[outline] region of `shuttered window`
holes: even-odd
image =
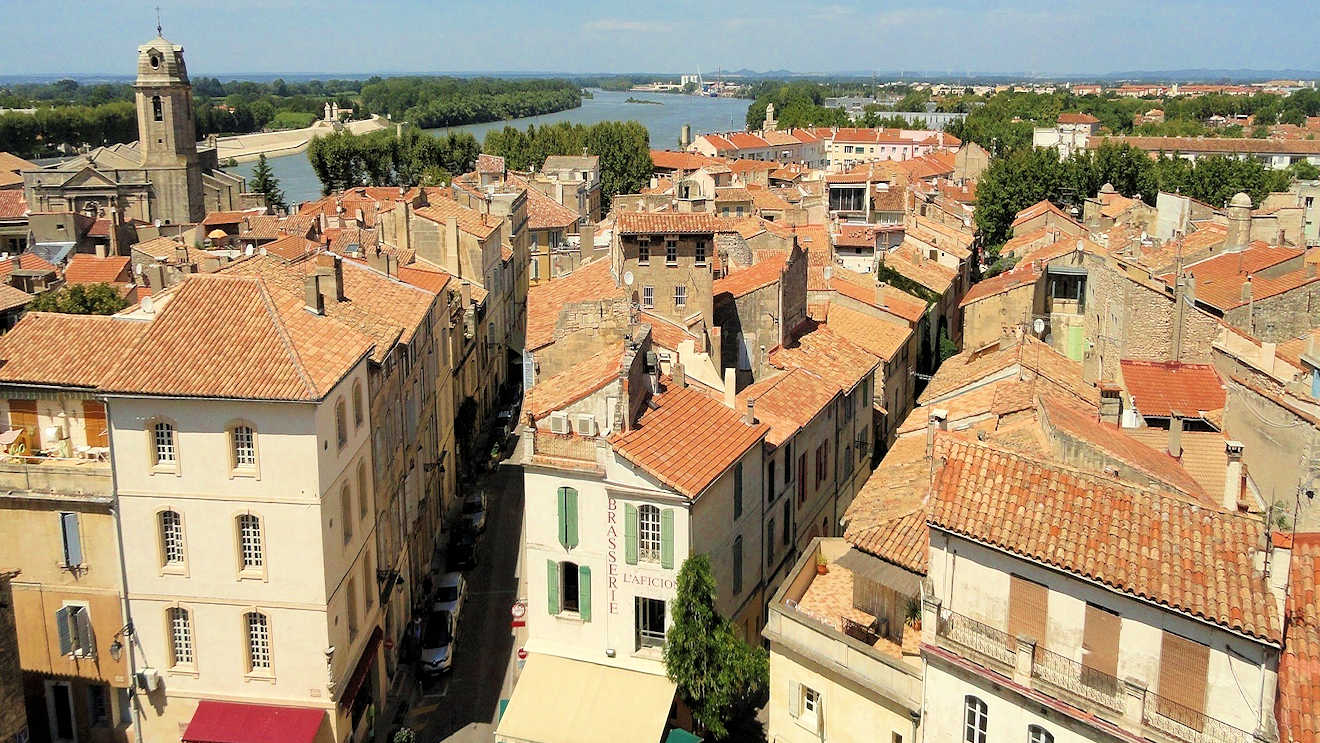
[[[1203,644],[1164,631],[1162,641],[1159,678],[1159,696],[1163,698],[1158,705],[1160,714],[1197,730],[1201,728],[1200,718],[1205,709],[1209,648]]]
[[[1120,690],[1116,687],[1121,619],[1117,614],[1092,604],[1087,603],[1085,610],[1082,663],[1084,667],[1082,679],[1088,686],[1114,695]]]
[[[565,549],[572,549],[578,545],[578,492],[572,487],[560,487],[557,492],[558,540]]]
[[[108,447],[108,430],[105,407],[102,403],[90,400],[83,400],[83,406],[85,433],[88,447]]]
[[[83,558],[78,518],[77,512],[61,512],[59,516],[63,550],[64,566],[72,568],[82,564]]]
[[[1026,636],[1036,641],[1038,647],[1044,647],[1046,639],[1048,591],[1044,585],[1027,580],[1016,575],[1011,575],[1008,632],[1015,640],[1018,636]]]

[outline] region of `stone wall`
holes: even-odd
[[[27,723],[24,700],[23,675],[20,666],[14,607],[10,574],[0,574],[0,741],[10,741],[27,729]]]
[[[1224,315],[1224,320],[1233,326],[1263,341],[1270,342],[1279,342],[1298,337],[1320,325],[1320,282],[1313,283],[1229,310]]]

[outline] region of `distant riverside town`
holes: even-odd
[[[891,743],[1318,743],[1320,690],[1320,96],[1313,79],[1224,84],[980,84],[752,79],[729,74],[526,81],[430,77],[255,83],[189,77],[183,46],[159,32],[137,48],[133,85],[19,84],[0,94],[0,382],[0,743],[262,743],[872,741]],[[321,192],[307,199],[285,195],[298,168]]]

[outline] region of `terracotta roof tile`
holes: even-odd
[[[652,149],[650,153],[654,168],[662,170],[696,170],[706,165],[725,162],[722,158],[711,158],[695,153]]]
[[[713,214],[701,212],[677,213],[621,212],[617,217],[616,231],[621,235],[636,234],[700,234],[733,231],[728,221]]]
[[[566,304],[611,299],[624,299],[627,295],[623,287],[617,285],[611,270],[609,261],[601,259],[584,265],[562,278],[535,286],[530,288],[528,293],[526,342],[529,349],[535,350],[553,342],[560,311]]]
[[[720,279],[714,281],[712,285],[712,295],[727,293],[735,297],[739,297],[775,283],[780,280],[785,267],[787,256],[782,253],[770,256],[748,267],[737,270]]]
[[[738,395],[739,409],[743,408],[749,400],[753,401],[756,418],[771,427],[766,442],[777,448],[807,425],[831,404],[838,394],[837,389],[817,375],[802,369],[794,368],[786,372],[767,377],[745,388]]]
[[[1032,374],[1043,378],[1068,397],[1092,406],[1098,406],[1099,398],[1098,390],[1084,380],[1081,363],[1073,361],[1054,350],[1047,344],[1028,336],[1011,346],[980,353],[970,350],[963,351],[942,363],[918,400],[924,405],[943,405],[942,400],[973,386],[980,386],[993,379],[1001,378],[1011,369],[1017,366],[1019,378]]]
[[[261,250],[267,253],[278,256],[286,260],[298,260],[321,249],[321,245],[298,234],[293,234],[279,239],[262,246]]]
[[[907,343],[913,335],[913,331],[909,326],[852,310],[841,305],[831,305],[828,310],[826,325],[829,329],[858,347],[886,361],[892,360]]]
[[[771,365],[781,369],[800,368],[816,374],[845,393],[849,392],[863,380],[871,376],[880,362],[880,358],[850,342],[825,324],[809,320],[789,346],[778,346],[770,351],[769,360]]]
[[[476,172],[481,173],[499,173],[501,174],[505,172],[505,159],[499,156],[482,153],[478,155],[476,162]]]
[[[66,282],[72,284],[129,283],[132,279],[129,269],[131,258],[127,256],[112,256],[101,258],[88,254],[75,254],[66,266],[64,274]]]
[[[222,225],[234,225],[242,223],[244,219],[255,214],[250,211],[218,211],[208,213],[204,218],[201,224],[205,227],[210,227]]]
[[[1169,608],[1269,642],[1280,642],[1281,632],[1273,595],[1252,561],[1260,545],[1259,522],[1249,517],[1212,511],[1166,494],[1129,487],[1119,481],[1042,463],[1036,458],[940,435],[935,455],[943,461],[934,482],[929,524],[1106,585],[1114,591],[1152,601]]]
[[[647,311],[642,311],[639,315],[640,321],[650,325],[652,342],[663,349],[676,350],[682,342],[688,340],[699,341],[700,339],[678,324],[668,319]]]
[[[1284,651],[1279,662],[1278,689],[1275,711],[1281,740],[1290,743],[1317,743],[1320,739],[1320,533],[1297,533],[1292,540],[1290,582],[1287,600]]]
[[[593,354],[553,376],[537,381],[525,395],[525,410],[535,420],[540,419],[588,396],[601,389],[620,376],[620,366],[624,349],[623,344],[614,344],[612,347]]]
[[[259,278],[194,273],[173,291],[174,296],[156,315],[129,357],[102,383],[107,391],[152,395],[285,400],[320,400],[372,349],[371,341],[363,334],[335,320],[307,312],[301,296],[270,287]]]
[[[499,230],[502,220],[465,207],[450,199],[435,199],[430,205],[416,209],[414,213],[418,216],[435,222],[443,226],[451,216],[455,218],[458,228],[481,239],[485,239]]]
[[[695,499],[725,471],[768,434],[770,427],[764,423],[745,425],[741,416],[718,401],[692,388],[670,387],[654,397],[632,430],[614,436],[609,440],[619,454],[688,498]]]
[[[441,292],[454,277],[446,272],[426,269],[415,266],[400,266],[398,270],[398,278],[402,281],[426,290],[434,294]]]
[[[1199,416],[1202,411],[1220,410],[1225,406],[1226,394],[1223,383],[1212,365],[1206,364],[1185,364],[1174,362],[1158,362],[1121,360],[1120,364],[1123,383],[1126,390],[1132,397],[1137,410],[1144,416],[1169,417],[1174,409],[1189,417]]]
[[[1016,267],[1012,270],[984,280],[972,285],[965,294],[960,303],[960,308],[981,300],[1026,286],[1032,286],[1041,278],[1042,273],[1033,263],[1027,263]]]
[[[18,219],[24,216],[29,210],[22,189],[0,189],[0,219]]]
[[[942,295],[949,291],[958,270],[943,265],[919,255],[916,246],[905,241],[898,248],[882,253],[881,262],[907,278],[938,294]]]
[[[1082,226],[1068,214],[1048,200],[1044,199],[1020,211],[1016,214],[1011,226],[1015,227],[1029,220],[1047,213],[1052,213],[1057,216],[1080,227]]]
[[[928,572],[929,534],[925,496],[929,489],[931,472],[924,435],[909,435],[898,438],[886,453],[879,466],[871,473],[845,512],[845,539],[861,550],[922,575]]]
[[[168,261],[174,261],[177,249],[186,247],[183,243],[167,236],[161,236],[132,245],[132,250],[141,252],[159,260]]]
[[[1060,124],[1095,124],[1099,123],[1099,119],[1089,114],[1083,113],[1060,113],[1057,120]]]
[[[116,316],[76,315],[39,312],[28,312],[13,328],[0,338],[0,381],[33,384],[87,387],[98,387],[118,365],[132,354],[136,343],[148,328],[147,323]]]
[[[0,311],[12,310],[27,305],[35,296],[8,284],[0,283]]]
[[[57,271],[57,267],[34,253],[26,252],[11,258],[0,260],[0,279],[8,277],[16,270],[25,270],[40,271],[49,273]]]

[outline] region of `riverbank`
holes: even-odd
[[[216,146],[220,163],[226,163],[231,161],[239,163],[255,161],[263,154],[270,158],[304,153],[312,139],[332,133],[335,129],[327,122],[319,121],[309,127],[302,129],[258,133],[217,138]],[[389,128],[390,122],[378,116],[370,119],[346,122],[345,127],[355,135],[365,134]]]

